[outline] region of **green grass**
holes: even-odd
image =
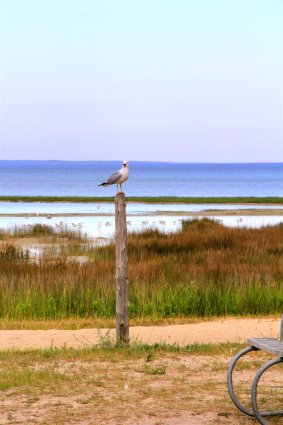
[[[208,203],[260,203],[265,204],[269,203],[274,204],[283,204],[283,197],[183,197],[169,196],[149,197],[143,196],[145,197],[126,197],[127,201],[132,202],[157,203],[191,203],[195,204]],[[23,202],[72,202],[76,203],[99,202],[113,202],[115,194],[111,197],[90,197],[68,196],[0,196],[0,201]]]
[[[283,312],[283,225],[269,226],[259,229],[229,228],[207,219],[184,222],[181,232],[173,234],[166,234],[153,230],[129,235],[129,268],[128,272],[130,300],[129,309],[131,319],[136,321],[145,319],[154,321],[184,317],[202,317],[258,315],[275,315]],[[1,321],[14,320],[68,320],[75,318],[111,321],[115,318],[115,245],[95,248],[86,243],[77,246],[75,252],[89,258],[88,262],[81,264],[68,260],[68,253],[74,256],[74,247],[63,246],[55,257],[43,257],[38,263],[34,262],[23,252],[5,245],[0,248],[0,317]]]
[[[138,359],[144,359],[144,363],[140,364],[135,371],[149,375],[164,375],[166,372],[166,363],[152,363],[156,360],[167,355],[232,355],[243,348],[243,344],[235,343],[209,344],[192,344],[184,346],[180,346],[176,344],[161,343],[149,344],[137,342],[133,342],[129,345],[117,345],[109,339],[105,338],[96,346],[81,348],[57,348],[53,346],[45,349],[28,349],[22,350],[16,349],[4,350],[0,350],[0,359],[1,363],[0,372],[0,392],[10,389],[33,387],[44,390],[46,385],[48,385],[48,391],[55,391],[57,386],[63,384],[67,384],[73,380],[67,374],[55,372],[51,365],[54,364],[58,367],[60,361],[70,362],[79,361],[83,364],[94,360],[99,362],[104,361],[111,361],[111,363],[121,362]],[[43,368],[37,370],[32,366],[43,364],[47,365]]]
[[[127,360],[133,358],[143,358],[146,363],[151,362],[158,357],[159,354],[181,354],[204,355],[233,355],[246,346],[246,344],[238,343],[196,344],[180,345],[176,344],[160,343],[148,344],[134,341],[127,345],[118,345],[109,339],[104,340],[102,339],[99,344],[94,346],[81,348],[61,347],[59,348],[52,346],[42,349],[18,349],[0,350],[0,362],[6,361],[11,363],[20,359],[23,361],[36,362],[45,359],[66,360],[79,359],[87,361],[93,358],[100,359],[111,359],[114,363],[116,359]]]

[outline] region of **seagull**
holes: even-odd
[[[126,181],[128,179],[129,175],[129,171],[128,162],[124,160],[122,168],[118,171],[114,172],[107,180],[100,184],[98,185],[101,186],[106,186],[116,184],[117,188],[117,193],[119,193],[118,189],[118,185],[120,185],[120,192],[122,192],[122,183]]]

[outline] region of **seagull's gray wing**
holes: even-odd
[[[119,179],[122,175],[120,171],[117,171],[115,172],[107,179],[105,183],[111,185],[111,184],[115,184]]]

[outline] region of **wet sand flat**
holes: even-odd
[[[232,209],[227,210],[223,209],[218,209],[197,211],[163,211],[153,212],[135,213],[129,214],[132,216],[143,217],[144,215],[153,217],[162,215],[163,216],[192,216],[196,217],[198,216],[202,217],[225,216],[283,216],[283,208],[281,209],[250,208],[250,209]],[[110,213],[73,213],[52,213],[52,217],[111,217],[114,215]],[[0,217],[27,217],[27,213],[0,213]],[[28,214],[28,217],[50,217],[50,213],[41,213],[39,214]]]

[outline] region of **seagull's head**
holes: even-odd
[[[125,169],[128,165],[128,161],[123,161],[123,166]]]

